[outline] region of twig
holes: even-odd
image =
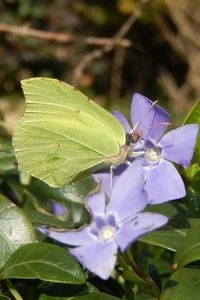
[[[22,26],[14,26],[6,24],[0,24],[0,31],[10,33],[17,35],[23,36],[27,36],[45,40],[52,40],[63,43],[67,43],[72,42],[75,40],[75,36],[70,34],[66,34],[54,32],[50,32],[33,29],[29,28],[29,27],[24,25]]]
[[[84,39],[80,40],[80,37],[72,34],[53,32],[44,31],[30,28],[30,27],[24,25],[22,26],[14,26],[6,24],[0,24],[0,31],[21,36],[28,37],[26,36],[44,40],[53,41],[60,43],[72,43],[78,41],[83,43],[84,44],[102,46],[108,46],[112,44],[114,44],[113,43],[112,39],[108,38],[88,37]],[[117,46],[128,48],[126,47],[131,47],[132,44],[130,40],[126,39],[122,39],[118,41],[116,41]]]
[[[115,52],[113,58],[113,63],[111,77],[110,100],[111,99],[114,101],[112,102],[117,102],[120,97],[121,88],[122,82],[122,69],[124,61],[125,53],[125,49],[121,47],[116,47]]]
[[[109,46],[113,45],[113,39],[111,38],[101,38],[93,37],[89,37],[85,39],[85,44],[91,45],[104,46]],[[130,40],[126,39],[115,40],[115,45],[120,47],[127,48],[131,47],[132,46],[132,42]]]
[[[101,48],[102,49],[97,49],[85,55],[80,63],[75,67],[73,75],[72,81],[75,86],[78,86],[78,83],[83,74],[84,68],[92,61],[97,58],[99,58],[105,54],[106,53],[112,51],[115,47],[120,46],[119,42],[130,29],[131,27],[135,22],[141,14],[144,7],[149,1],[150,0],[141,0],[138,9],[133,12],[132,14],[126,21],[119,30],[119,31],[109,40],[113,42]]]
[[[115,38],[120,39],[124,36],[126,35],[126,34],[135,22],[140,16],[142,12],[144,7],[149,1],[150,0],[141,0],[139,5],[138,9],[134,10],[134,12],[132,14],[123,25],[120,29],[115,36]]]
[[[182,86],[178,86],[172,75],[165,69],[161,69],[160,72],[160,80],[163,85],[168,93],[170,105],[168,106],[173,108],[172,111],[173,111],[177,114],[182,115],[191,108],[191,104],[188,101],[189,87],[187,83],[183,84]]]

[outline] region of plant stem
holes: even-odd
[[[133,258],[133,257],[129,251],[125,252],[127,253],[121,254],[120,255],[120,261],[122,264],[122,265],[125,270],[127,269],[132,270],[133,273],[142,280],[143,280],[143,283],[145,283],[147,290],[154,296],[159,297],[160,293],[160,290],[156,284],[149,275],[145,274],[135,262]],[[134,282],[139,285],[140,285],[140,282]]]
[[[10,280],[6,279],[8,280],[5,280],[5,282],[10,292],[14,297],[16,300],[23,300],[23,299],[13,285]]]

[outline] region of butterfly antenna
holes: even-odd
[[[135,125],[131,131],[131,133],[135,131],[136,129],[145,119],[154,106],[156,106],[158,102],[158,100],[157,100],[153,102],[147,111],[143,116]]]
[[[110,169],[110,186],[112,192],[113,184],[113,172],[114,166],[111,166]]]
[[[143,129],[141,133],[142,133],[150,129],[159,127],[165,125],[169,126],[170,125],[172,124],[169,122],[161,122],[156,124],[155,124],[150,127]]]

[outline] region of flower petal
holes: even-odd
[[[161,139],[159,143],[163,149],[162,150],[162,157],[166,159],[177,163],[182,165],[184,167],[188,167],[190,163],[193,156],[194,150],[195,145],[199,128],[200,127],[196,124],[189,124],[180,127],[165,134]]]
[[[117,249],[118,249],[117,245],[115,241],[109,242],[98,242],[97,240],[97,242],[91,245],[69,249],[70,253],[76,257],[83,266],[103,279],[108,279],[112,272],[115,266],[116,261]]]
[[[93,216],[98,215],[105,216],[105,204],[106,199],[105,198],[105,194],[103,190],[96,192],[90,194],[87,199],[86,204],[90,211]]]
[[[160,163],[154,166],[150,166],[144,167],[144,176],[146,181],[143,189],[147,192],[148,198],[148,204],[156,204],[184,197],[186,193],[184,184],[182,179],[175,167],[174,168],[173,164],[163,159]]]
[[[112,191],[111,200],[107,207],[107,212],[112,212],[110,213],[116,212],[117,216],[121,220],[133,214],[142,210],[146,206],[147,202],[147,197],[146,193],[142,189],[144,184],[144,180],[142,172],[143,172],[142,168],[141,159],[136,159],[119,177],[114,186]]]
[[[111,174],[111,170],[106,169],[106,170],[96,172],[93,175],[94,180],[100,185],[110,199],[112,188],[117,180],[120,175],[121,177],[122,172],[128,168],[127,164],[121,164],[119,167],[112,169],[112,173]],[[112,178],[112,183],[111,181]]]
[[[93,174],[92,176],[95,181],[101,186],[105,193],[109,196],[111,195],[111,172],[108,170],[103,171],[105,170],[101,171],[99,171]]]
[[[62,204],[58,202],[55,202],[54,200],[52,207],[53,205],[53,214],[58,217],[63,218],[65,218],[63,217],[67,214],[66,207]]]
[[[118,111],[115,111],[111,113],[120,121],[120,122],[123,126],[126,132],[126,133],[130,133],[132,129],[126,118]]]
[[[143,235],[148,232],[152,231],[166,224],[168,220],[169,219],[165,216],[158,214],[151,213],[145,212],[147,213],[142,213],[136,214],[129,220],[122,223],[121,227],[117,236],[116,241],[121,251],[124,251],[128,247],[137,239],[142,235]]]
[[[133,127],[136,126],[136,131],[140,133],[142,133],[142,138],[145,139],[151,139],[152,141],[156,141],[162,136],[166,129],[170,121],[170,118],[168,113],[162,108],[144,96],[136,92],[133,96],[131,106],[131,118],[133,126]]]
[[[78,230],[65,231],[61,231],[53,229],[46,228],[44,227],[39,227],[38,230],[43,233],[47,235],[51,238],[64,244],[68,245],[77,246],[84,245],[88,245],[94,242],[95,238],[94,237],[90,232],[89,227],[90,229],[90,224],[89,226],[85,226],[85,227]]]

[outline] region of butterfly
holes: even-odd
[[[19,170],[24,171],[54,187],[63,187],[74,180],[78,179],[94,170],[112,166],[117,166],[124,162],[130,150],[130,146],[126,141],[126,133],[121,123],[110,113],[98,105],[72,86],[59,80],[50,78],[37,77],[23,80],[21,82],[26,101],[25,113],[22,119],[18,123],[13,138],[13,142]]]

